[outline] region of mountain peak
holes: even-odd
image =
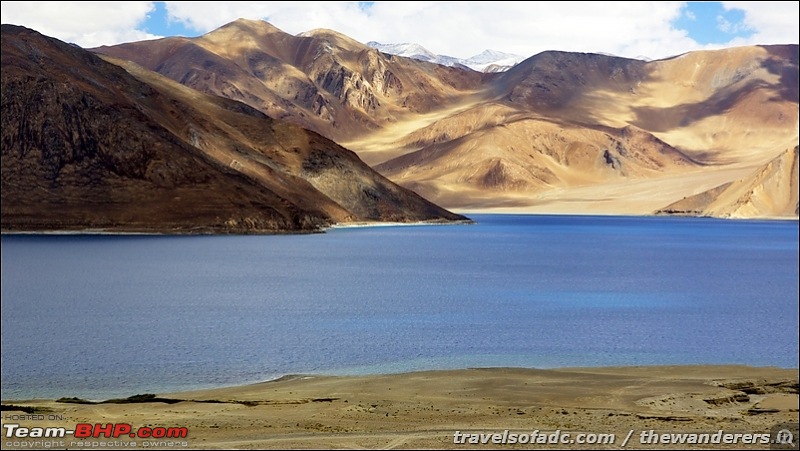
[[[235,29],[243,31],[248,31],[260,33],[265,33],[280,32],[281,30],[268,22],[263,20],[259,20],[239,18],[218,28],[209,33],[212,33],[218,30],[229,29]]]
[[[268,22],[263,20],[253,20],[240,18],[224,25],[201,36],[196,39],[215,46],[217,52],[225,54],[237,54],[241,53],[246,49],[257,49],[266,42],[274,40],[275,38],[287,34]]]
[[[475,56],[471,57],[472,59],[481,57],[494,58],[503,58],[511,56],[519,56],[491,49],[485,49],[484,51]]]
[[[296,37],[304,37],[324,40],[343,48],[351,49],[363,48],[365,45],[348,36],[334,30],[323,28],[317,28],[300,33]]]

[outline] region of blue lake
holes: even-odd
[[[798,223],[794,221],[730,221],[696,218],[474,215],[475,225],[351,228],[313,235],[269,236],[167,236],[6,235],[2,236],[2,399],[75,396],[94,399],[254,382],[294,373],[357,374],[488,366],[549,367],[672,364],[741,364],[798,368]]]

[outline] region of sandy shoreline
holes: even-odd
[[[161,231],[141,230],[116,230],[97,228],[92,228],[68,230],[0,230],[0,235],[12,236],[17,235],[23,236],[27,235],[52,236],[91,236],[95,235],[114,236],[177,236],[210,235],[220,236],[231,235],[276,235],[299,234],[306,235],[320,233],[337,229],[409,226],[452,225],[474,224],[473,220],[468,218],[461,220],[432,220],[403,222],[381,221],[360,221],[335,223],[317,230],[279,230],[257,231],[249,233],[229,233],[204,230],[165,230]]]
[[[479,446],[486,448],[593,448],[576,444],[517,445],[453,443],[455,430],[464,433],[532,433],[568,433],[573,438],[582,433],[614,434],[614,442],[599,447],[619,450],[624,438],[633,430],[626,448],[668,449],[676,445],[642,444],[640,435],[684,432],[762,434],[781,423],[798,423],[798,370],[769,367],[727,366],[655,366],[643,367],[571,368],[545,370],[516,368],[462,369],[365,376],[288,376],[272,381],[242,386],[187,392],[159,394],[155,402],[111,404],[74,404],[47,400],[19,401],[3,400],[3,425],[14,421],[22,427],[73,427],[78,423],[126,423],[134,427],[185,427],[188,436],[170,445],[162,438],[162,447],[236,449],[275,448],[458,448]],[[60,447],[86,449],[86,441],[114,441],[110,437],[78,440],[68,436]],[[4,439],[3,449],[30,448],[31,438]],[[727,448],[769,449],[769,445],[740,443]],[[719,448],[727,445],[684,445],[680,448]],[[144,439],[123,437],[128,441],[144,447]]]
[[[399,227],[432,226],[470,225],[475,223],[472,219],[468,218],[464,220],[440,221],[441,220],[422,221],[403,222],[381,221],[366,221],[346,222],[336,223],[324,229],[325,231],[329,230],[342,229],[376,228],[385,227]]]
[[[662,218],[668,217],[716,219],[730,221],[799,221],[797,217],[777,217],[768,216],[749,218],[721,218],[710,216],[655,214],[625,214],[610,212],[595,212],[580,208],[563,210],[555,209],[535,209],[528,207],[499,207],[495,208],[481,208],[465,210],[457,209],[451,209],[454,213],[463,215],[469,219],[464,220],[444,221],[424,221],[402,222],[380,221],[343,222],[333,224],[315,231],[271,231],[247,233],[236,233],[232,234],[204,231],[117,231],[105,229],[61,230],[0,230],[0,235],[5,236],[63,236],[91,236],[95,235],[112,236],[181,236],[204,235],[275,235],[298,234],[314,234],[339,229],[351,229],[410,226],[453,225],[475,224],[477,222],[470,215],[520,215],[543,216],[586,216]]]

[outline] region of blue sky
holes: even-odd
[[[734,9],[726,10],[721,2],[689,2],[682,10],[680,16],[672,22],[675,27],[686,31],[689,37],[701,45],[708,44],[724,44],[735,38],[750,38],[756,31],[745,23],[745,12],[741,9]]]
[[[202,34],[203,30],[198,30],[186,27],[183,22],[176,20],[170,20],[165,2],[153,2],[154,6],[154,10],[146,15],[146,19],[144,20],[141,28],[145,31],[151,34],[161,36],[180,36],[193,37]]]
[[[694,50],[758,44],[798,43],[798,2],[458,2],[400,2],[388,1],[366,2],[327,1],[323,2],[252,1],[200,2],[12,2],[2,1],[2,22],[23,25],[59,39],[87,47],[169,36],[198,36],[238,18],[264,19],[288,33],[295,34],[315,28],[331,28],[362,42],[402,43],[411,42],[421,44],[433,52],[462,58],[472,56],[488,48],[528,56],[547,50],[599,52],[631,57],[663,58]]]

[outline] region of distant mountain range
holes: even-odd
[[[501,72],[509,69],[526,58],[522,56],[488,49],[479,54],[466,59],[462,59],[448,56],[435,54],[418,44],[382,44],[375,41],[371,41],[366,44],[382,52],[394,55],[406,57],[447,66],[466,67],[479,72]]]
[[[367,163],[392,180],[448,208],[467,210],[620,214],[650,214],[680,200],[745,177],[798,143],[798,45],[745,47],[690,53],[653,62],[607,55],[549,51],[528,58],[503,72],[485,73],[423,61],[433,57],[419,47],[394,48],[393,52],[416,55],[414,59],[377,50],[332,30],[314,30],[296,35],[287,34],[264,21],[237,20],[198,38],[170,38],[98,48],[93,51],[129,60],[198,90],[243,102],[267,114],[310,128],[354,150]],[[775,211],[795,211],[793,206],[766,211],[746,210],[748,216],[773,216]]]
[[[42,217],[71,223],[120,224],[145,217],[147,210],[176,227],[190,227],[193,213],[207,228],[312,230],[336,222],[368,220],[450,220],[459,218],[414,194],[451,209],[465,211],[618,214],[687,214],[732,217],[798,217],[797,180],[798,110],[798,45],[753,46],[689,53],[653,62],[598,54],[549,51],[532,56],[501,72],[479,72],[456,64],[449,66],[381,51],[332,30],[318,29],[292,36],[264,21],[239,19],[197,38],[174,37],[89,49],[103,58],[28,31],[3,28],[3,223],[34,224]],[[425,56],[423,50],[411,46],[393,51]],[[109,197],[115,201],[98,206],[92,203]],[[177,155],[182,163],[169,163]]]

